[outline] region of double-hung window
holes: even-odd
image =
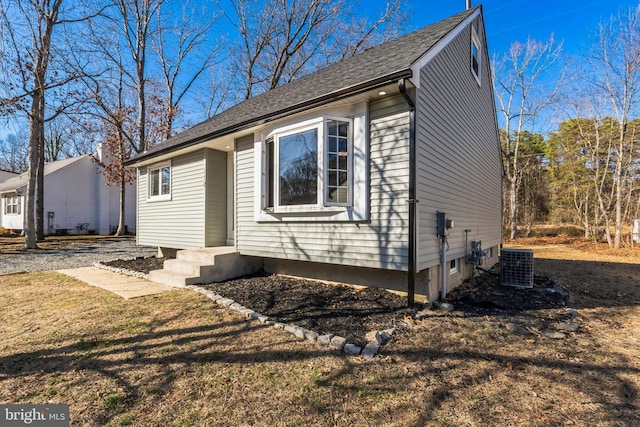
[[[165,163],[160,165],[156,165],[148,168],[149,192],[149,200],[167,200],[171,198],[171,163]]]
[[[277,129],[268,136],[265,143],[266,177],[263,209],[277,213],[316,211],[332,207],[351,207],[353,195],[353,165],[352,120],[345,118],[323,118],[322,120],[292,128]]]
[[[20,214],[21,203],[21,196],[17,195],[12,195],[8,196],[5,196],[5,214],[9,215],[10,214],[16,215]]]

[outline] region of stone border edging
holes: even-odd
[[[347,342],[345,338],[332,334],[321,335],[314,331],[308,330],[299,326],[286,324],[269,319],[268,316],[262,315],[231,300],[199,286],[190,285],[185,287],[206,296],[217,304],[221,306],[227,307],[242,314],[247,320],[256,320],[262,324],[284,330],[294,335],[299,338],[316,342],[349,355],[360,355],[367,359],[372,359],[377,353],[382,345],[386,344],[395,332],[396,328],[393,328],[382,331],[375,331],[371,333],[376,342],[370,341],[363,348]],[[112,267],[96,262],[92,265],[97,268],[107,270],[116,273],[148,280],[148,274],[143,273],[128,269]]]
[[[97,268],[110,271],[116,273],[125,275],[142,279],[149,280],[149,275],[145,273],[139,272],[132,270],[123,268],[119,268],[106,265],[99,262],[93,262],[92,266]]]
[[[262,315],[228,298],[219,295],[202,287],[190,285],[186,287],[206,296],[217,304],[221,306],[227,307],[242,314],[247,320],[256,320],[262,324],[284,330],[294,335],[298,338],[316,342],[320,344],[342,352],[346,354],[355,356],[359,355],[367,359],[372,359],[377,353],[382,345],[387,342],[395,331],[395,328],[383,331],[379,331],[375,332],[375,337],[380,342],[368,342],[363,348],[347,342],[345,338],[336,335],[330,334],[321,335],[316,332],[295,325],[287,324],[271,320],[268,316]]]
[[[367,359],[371,359],[376,355],[380,348],[388,342],[396,331],[396,327],[385,330],[369,332],[366,337],[369,341],[363,348],[347,342],[345,338],[332,334],[321,335],[316,332],[294,325],[290,325],[272,320],[267,316],[262,315],[231,300],[199,286],[190,285],[185,288],[193,290],[206,296],[218,305],[230,308],[242,314],[247,320],[256,320],[263,324],[287,331],[299,338],[317,342],[323,345],[350,355],[360,355]],[[574,308],[569,294],[568,313],[572,316],[572,321],[558,323],[555,328],[549,328],[540,335],[553,339],[561,339],[566,338],[568,332],[577,332],[580,328],[576,319],[582,315]],[[105,265],[95,261],[94,267],[111,271],[117,273],[148,280],[148,274],[143,273],[128,269],[118,268]],[[506,323],[501,326],[512,332],[522,335],[531,335],[530,331],[525,328],[513,323]],[[419,321],[438,314],[430,308],[425,308],[414,315],[412,319]],[[454,305],[449,303],[438,302],[433,305],[436,310],[446,313],[454,311]],[[555,283],[553,290],[558,293],[558,289],[567,293]]]

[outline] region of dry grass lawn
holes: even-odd
[[[50,272],[0,277],[0,403],[70,403],[72,425],[203,426],[383,425],[388,426],[524,426],[575,425],[640,426],[640,261],[632,252],[611,255],[569,245],[543,244],[556,242],[525,241],[525,245],[536,250],[536,272],[552,275],[574,295],[582,329],[563,340],[517,335],[500,326],[504,319],[451,316],[429,318],[395,337],[372,362],[345,356],[281,331],[247,321],[194,292],[179,290],[127,301],[59,274]]]

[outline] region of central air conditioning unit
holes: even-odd
[[[533,288],[533,281],[534,277],[533,268],[533,251],[525,249],[502,249],[500,255],[501,284],[505,286],[509,286],[521,288]]]

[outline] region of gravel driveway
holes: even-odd
[[[65,269],[90,266],[95,262],[104,262],[119,259],[132,259],[139,256],[147,257],[157,254],[157,247],[137,246],[133,239],[123,239],[121,240],[97,242],[91,245],[56,249],[46,249],[0,256],[0,275],[10,273]]]

